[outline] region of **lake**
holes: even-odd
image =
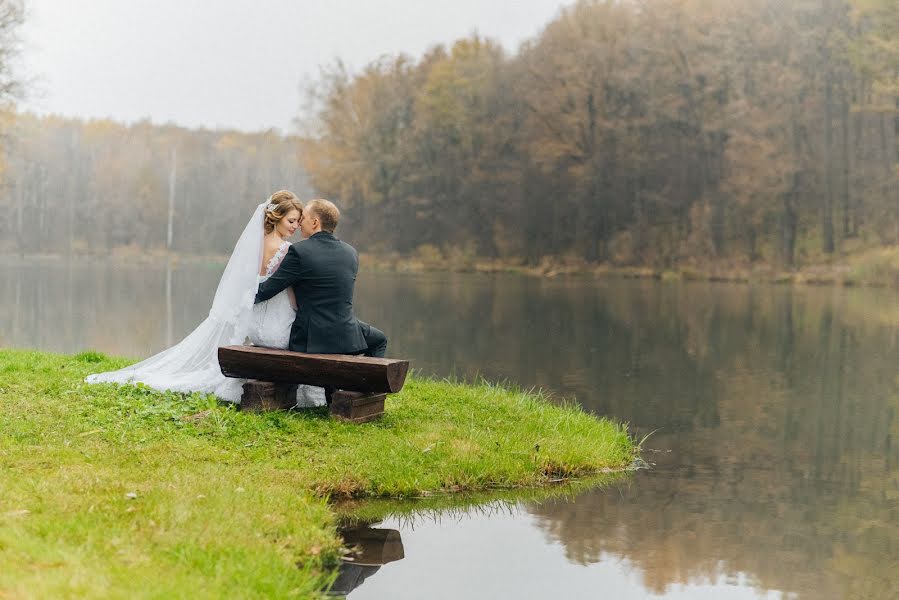
[[[515,275],[362,273],[357,284],[356,313],[389,334],[391,356],[410,358],[419,373],[468,379],[478,377],[544,389],[556,399],[574,399],[588,411],[627,422],[636,437],[649,436],[643,458],[652,465],[611,486],[541,503],[484,503],[462,510],[389,518],[367,533],[384,555],[344,575],[350,599],[379,598],[896,598],[899,590],[899,445],[891,444],[899,426],[899,294],[892,290],[668,282],[571,277],[543,279]],[[178,341],[206,316],[222,267],[214,264],[123,266],[122,262],[29,260],[21,264],[7,259],[0,266],[0,345],[64,352],[94,349],[116,355],[144,357]]]

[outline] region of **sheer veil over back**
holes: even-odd
[[[138,363],[120,370],[91,375],[86,378],[87,383],[142,383],[161,391],[212,393],[225,400],[240,402],[241,381],[223,377],[217,358],[217,347],[244,343],[253,326],[253,305],[259,278],[259,270],[263,255],[264,215],[267,202],[259,205],[239,238],[218,285],[208,317],[194,330],[178,344]]]

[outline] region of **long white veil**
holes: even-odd
[[[264,213],[267,202],[259,205],[239,238],[218,285],[208,317],[178,344],[138,363],[120,370],[90,375],[85,379],[89,383],[142,383],[161,391],[212,393],[225,400],[240,402],[242,380],[227,379],[222,375],[216,353],[220,346],[242,344],[250,333],[253,322],[252,310],[259,279],[259,271],[263,255]]]

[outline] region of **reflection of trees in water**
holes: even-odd
[[[666,413],[647,412],[638,388],[607,370],[599,375],[612,412],[642,429],[663,428],[647,445],[672,452],[658,455],[659,466],[620,494],[593,492],[571,504],[549,504],[533,509],[542,527],[565,545],[571,559],[581,562],[596,562],[604,552],[624,557],[641,569],[648,586],[659,592],[671,583],[743,572],[753,574],[761,588],[797,591],[812,597],[890,598],[899,585],[895,570],[899,536],[894,521],[899,497],[896,452],[890,444],[898,424],[893,416],[899,402],[895,385],[897,341],[891,328],[874,326],[856,317],[845,319],[843,295],[815,291],[762,290],[733,295],[725,287],[711,290],[723,292],[715,298],[691,295],[665,304],[680,325],[676,330],[666,327],[664,317],[653,333],[656,339],[640,355],[645,372],[655,373],[672,408]],[[671,414],[684,415],[682,399],[701,387],[708,389],[702,401],[715,404],[697,413],[687,434],[668,424]],[[635,302],[622,302],[611,316],[627,323],[641,315],[651,326],[655,315]],[[686,372],[682,370],[685,355],[694,358]]]
[[[590,493],[569,505],[544,505],[533,509],[538,523],[550,537],[563,543],[569,560],[584,564],[600,562],[605,554],[621,557],[639,571],[646,587],[659,594],[672,584],[716,580],[722,574],[747,573],[759,588],[801,592],[822,592],[814,598],[841,597],[835,593],[829,597],[826,590],[834,590],[835,579],[829,573],[830,562],[826,556],[832,541],[826,534],[820,540],[793,526],[791,519],[803,516],[793,513],[787,504],[782,514],[770,514],[769,494],[755,490],[751,496],[741,497],[735,492],[721,490],[732,488],[733,481],[689,480],[690,473],[679,472],[683,480],[651,474],[637,479],[633,488],[622,493]],[[823,540],[826,546],[816,545]]]
[[[108,261],[87,262],[59,260],[45,264],[12,267],[0,266],[0,344],[64,352],[93,348],[115,355],[143,357],[170,345],[169,337],[177,342],[206,317],[222,266],[196,266],[168,268],[165,263],[123,267]]]

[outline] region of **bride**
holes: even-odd
[[[208,317],[192,332],[176,345],[138,363],[120,370],[90,375],[85,379],[89,383],[141,383],[160,391],[212,394],[224,400],[236,403],[240,402],[244,380],[224,377],[220,369],[216,352],[220,346],[250,343],[254,345],[283,349],[288,347],[290,329],[295,317],[296,305],[292,290],[288,288],[267,301],[253,305],[258,285],[276,271],[291,244],[287,240],[299,226],[302,209],[299,199],[290,191],[282,190],[275,193],[264,203],[259,205],[239,238],[218,285]],[[324,405],[324,393],[321,388],[298,386],[298,405]]]

